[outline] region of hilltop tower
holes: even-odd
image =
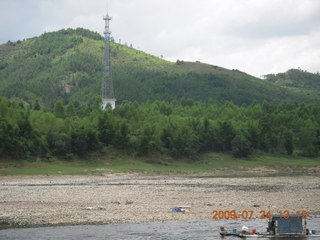
[[[104,59],[103,74],[101,90],[101,99],[102,97],[101,109],[104,110],[107,108],[108,104],[112,107],[110,108],[114,110],[116,101],[114,93],[113,85],[112,72],[110,54],[110,48],[111,36],[110,25],[109,25],[111,18],[107,13],[105,17],[102,18],[105,22],[105,30],[104,32],[105,40]]]

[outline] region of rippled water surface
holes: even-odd
[[[43,240],[48,239],[118,239],[161,239],[165,240],[170,239],[195,239],[199,240],[214,239],[221,239],[219,235],[219,227],[224,226],[228,229],[236,228],[240,229],[242,225],[246,225],[250,229],[256,229],[261,232],[266,230],[267,221],[265,220],[256,219],[247,221],[243,220],[200,220],[188,221],[166,222],[147,223],[137,224],[120,224],[98,225],[72,226],[49,227],[0,230],[0,239],[4,239],[8,240],[15,239],[32,239],[36,240],[41,239]],[[308,221],[308,228],[311,229],[320,230],[320,218],[314,218]],[[239,239],[235,237],[227,237],[223,238],[232,240],[234,239]],[[310,239],[320,239],[319,237]]]

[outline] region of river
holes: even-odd
[[[228,229],[236,228],[240,229],[244,225],[251,229],[256,229],[261,232],[266,230],[267,221],[258,219],[250,220],[211,220],[196,220],[163,222],[119,224],[97,225],[62,226],[54,227],[24,228],[0,230],[0,239],[7,240],[37,240],[66,239],[70,240],[89,239],[111,239],[122,240],[135,239],[139,240],[150,239],[172,240],[181,239],[196,239],[198,240],[221,239],[219,235],[219,230],[220,226],[224,226]],[[311,229],[320,230],[320,218],[314,218],[308,221],[308,228]],[[233,237],[225,237],[225,239],[235,240],[239,238]],[[311,238],[314,239],[320,239],[320,238]]]

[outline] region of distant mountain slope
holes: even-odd
[[[265,76],[265,80],[278,86],[288,89],[293,92],[306,96],[307,100],[305,101],[308,102],[314,100],[320,100],[320,74],[318,73],[314,74],[300,69],[291,69],[283,73],[273,74],[269,74]]]
[[[265,76],[266,80],[270,82],[271,82],[283,87],[287,87],[305,89],[320,89],[320,75],[319,73],[315,74],[305,71],[298,69],[291,69],[283,73],[273,74],[269,74]]]
[[[0,95],[8,97],[19,97],[32,104],[38,100],[42,105],[50,105],[58,98],[62,98],[66,101],[77,101],[81,103],[93,102],[99,97],[102,72],[102,57],[104,46],[103,38],[99,34],[79,28],[46,33],[38,37],[16,42],[9,42],[0,46]],[[119,103],[126,101],[171,100],[182,98],[190,98],[195,100],[220,102],[231,101],[237,104],[246,104],[256,101],[294,101],[317,102],[319,97],[304,95],[299,92],[281,87],[272,82],[259,79],[237,70],[230,70],[198,62],[189,62],[179,61],[175,63],[164,60],[127,46],[112,42],[111,47],[115,94]]]

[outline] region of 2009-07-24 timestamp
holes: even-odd
[[[215,210],[211,213],[213,214],[212,219],[252,219],[257,218],[261,219],[272,218],[272,215],[276,214],[280,216],[280,218],[289,219],[292,213],[293,214],[295,214],[299,217],[297,218],[306,219],[307,215],[307,211],[300,211],[292,212],[290,213],[288,210],[282,211],[273,212],[269,211],[265,211],[261,210],[257,215],[257,212],[249,210],[240,211],[238,212],[234,210],[229,211],[227,210],[223,211]]]

